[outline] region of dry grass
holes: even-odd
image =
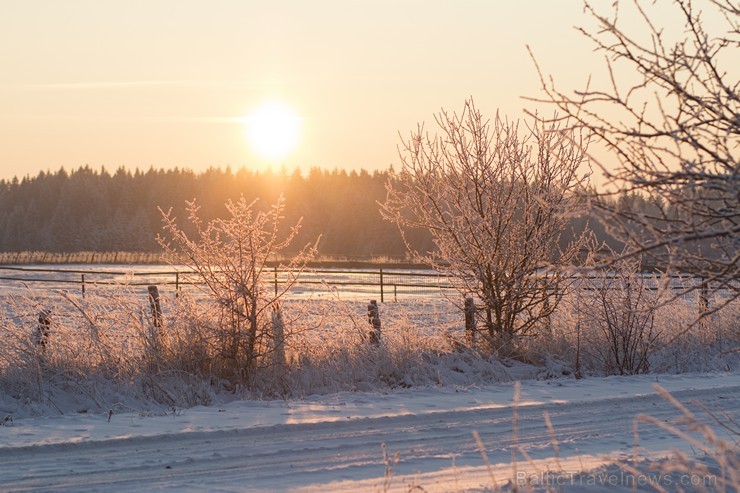
[[[249,382],[236,384],[224,377],[228,363],[224,358],[219,310],[196,298],[163,296],[164,318],[162,327],[153,325],[147,298],[139,291],[124,287],[113,291],[89,292],[84,299],[67,293],[39,296],[32,292],[4,297],[5,314],[0,316],[0,388],[20,401],[36,403],[40,413],[53,410],[59,394],[76,394],[79,408],[106,410],[114,406],[135,407],[143,402],[181,407],[210,403],[221,391],[265,399],[345,391],[437,385],[467,385],[509,380],[507,370],[494,355],[466,347],[462,313],[446,299],[381,304],[382,343],[370,343],[366,303],[334,299],[284,302],[286,337],[284,365],[275,365],[269,350],[259,360],[259,370]],[[654,325],[660,336],[650,355],[650,371],[668,372],[727,370],[735,368],[740,355],[730,349],[738,346],[737,310],[731,307],[714,314],[708,324],[695,326],[690,333],[681,333],[682,321],[697,309],[691,300],[681,300],[657,310]],[[543,330],[538,336],[521,341],[522,353],[527,361],[540,366],[542,377],[557,377],[574,374],[576,349],[580,336],[582,373],[598,375],[605,373],[591,347],[605,343],[588,326],[579,322],[572,297],[564,299],[553,318],[552,334]],[[45,349],[36,343],[35,334],[41,309],[52,310],[51,336]]]

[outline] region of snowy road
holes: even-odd
[[[552,443],[558,443],[559,470],[572,471],[595,466],[633,453],[633,424],[636,414],[645,413],[667,422],[680,413],[653,390],[654,376],[522,383],[518,411],[514,407],[514,386],[508,384],[466,390],[428,389],[387,394],[347,393],[298,401],[262,402],[235,402],[219,407],[201,407],[165,416],[114,415],[110,422],[103,416],[80,415],[18,420],[0,430],[0,491],[382,491],[386,489],[404,491],[417,484],[427,491],[471,491],[492,485],[491,473],[499,482],[556,467]],[[659,383],[684,403],[695,399],[712,410],[721,407],[737,416],[740,411],[740,375],[662,376]],[[659,456],[674,448],[691,452],[689,446],[660,428],[643,423],[639,424],[641,456]],[[397,452],[399,459],[391,478],[386,472],[382,443],[391,459]],[[480,434],[491,468],[486,468],[472,432]],[[511,453],[515,442],[523,446],[529,458],[518,456],[514,465]],[[545,425],[545,412],[552,418],[553,432]],[[513,431],[514,415],[518,416],[516,437]]]

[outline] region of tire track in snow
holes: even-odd
[[[307,485],[320,485],[332,481],[364,481],[376,479],[381,487],[385,468],[381,448],[384,443],[390,455],[399,453],[398,474],[426,473],[450,467],[453,459],[458,467],[481,466],[481,457],[471,433],[475,430],[479,433],[492,463],[509,463],[514,440],[512,429],[512,406],[487,408],[475,403],[458,409],[401,415],[248,428],[227,431],[197,432],[94,442],[70,443],[0,449],[0,491],[201,491],[205,489],[219,491],[280,491]],[[636,414],[643,413],[667,421],[680,415],[675,408],[655,393],[584,402],[535,404],[518,407],[519,441],[534,459],[552,457],[552,439],[543,419],[544,411],[551,416],[561,456],[596,453],[629,454],[632,450],[632,424]],[[719,404],[726,410],[740,410],[740,386],[715,389],[678,391],[672,394],[682,402],[696,398],[709,407]],[[640,432],[647,441],[658,443],[666,432],[643,425]]]

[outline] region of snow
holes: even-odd
[[[658,393],[656,385],[667,390],[724,440],[735,463],[740,463],[738,437],[714,421],[695,401],[735,428],[740,421],[740,373],[707,372],[738,369],[737,355],[708,343],[669,348],[654,357],[650,368],[670,372],[691,370],[704,373],[666,374],[597,378],[598,371],[583,372],[590,378],[575,380],[571,363],[546,357],[539,366],[485,357],[437,341],[462,332],[461,312],[448,300],[425,295],[382,305],[384,349],[351,359],[345,352],[328,350],[344,345],[365,322],[368,293],[344,289],[313,296],[306,305],[301,298],[286,300],[286,312],[300,313],[304,320],[321,319],[321,329],[309,332],[323,343],[311,347],[327,349],[290,375],[294,399],[242,400],[244,393],[220,394],[204,382],[176,378],[156,383],[183,397],[175,409],[146,400],[124,381],[110,382],[93,375],[47,380],[33,399],[28,393],[34,372],[19,372],[0,393],[0,480],[0,491],[229,491],[309,492],[340,491],[439,491],[464,492],[509,491],[524,485],[524,491],[619,491],[650,490],[650,480],[669,491],[695,491],[699,485],[720,491],[724,471],[715,459],[717,443],[706,443],[706,434],[688,433],[697,443],[676,432],[688,430],[685,413]],[[733,340],[735,311],[717,319],[702,337]],[[27,309],[12,314],[13,326],[34,328],[38,311]],[[697,470],[662,472],[679,462],[673,451],[686,454]],[[145,314],[149,302],[139,278],[131,290]],[[86,301],[94,305],[97,296],[107,285],[88,284]],[[33,301],[41,295],[62,293],[47,286],[42,293],[23,294]],[[173,310],[172,293],[164,292],[164,311]],[[210,406],[178,407],[187,402],[211,402]],[[677,318],[694,311],[692,305],[672,314]],[[566,316],[560,329],[571,327]],[[134,275],[120,274],[129,283]],[[3,296],[16,291],[3,288]]]
[[[631,490],[632,485],[621,464],[633,457],[636,426],[640,460],[662,461],[675,449],[703,461],[705,454],[683,438],[650,423],[635,421],[639,414],[649,415],[665,423],[672,422],[683,413],[655,391],[658,384],[684,404],[695,400],[717,413],[720,408],[737,423],[740,419],[740,372],[548,380],[463,387],[431,387],[385,392],[344,392],[301,399],[264,401],[242,400],[158,413],[69,414],[8,420],[0,429],[0,491],[411,491],[492,491],[496,485],[511,489],[527,480],[535,490],[548,472],[555,473],[563,491]],[[685,475],[662,480],[691,491],[682,481],[713,480]],[[711,423],[711,417],[689,404],[702,422]],[[724,428],[716,426],[715,432],[737,446]],[[487,460],[483,456],[473,432],[479,435]],[[553,422],[548,429],[545,415]]]

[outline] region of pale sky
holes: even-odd
[[[397,161],[398,133],[408,134],[421,121],[430,123],[439,109],[459,110],[470,95],[484,114],[492,117],[497,110],[514,119],[523,116],[522,109],[535,107],[520,96],[538,96],[538,78],[525,46],[529,43],[545,72],[553,74],[561,87],[582,88],[598,57],[573,25],[590,25],[579,0],[316,0],[312,1],[190,0],[0,0],[0,180],[85,165],[112,171],[121,166],[139,169],[185,167],[200,171],[212,166],[294,168],[386,169]],[[246,135],[244,118],[268,100],[278,101],[299,117],[300,134],[293,150],[276,161],[256,153]]]

